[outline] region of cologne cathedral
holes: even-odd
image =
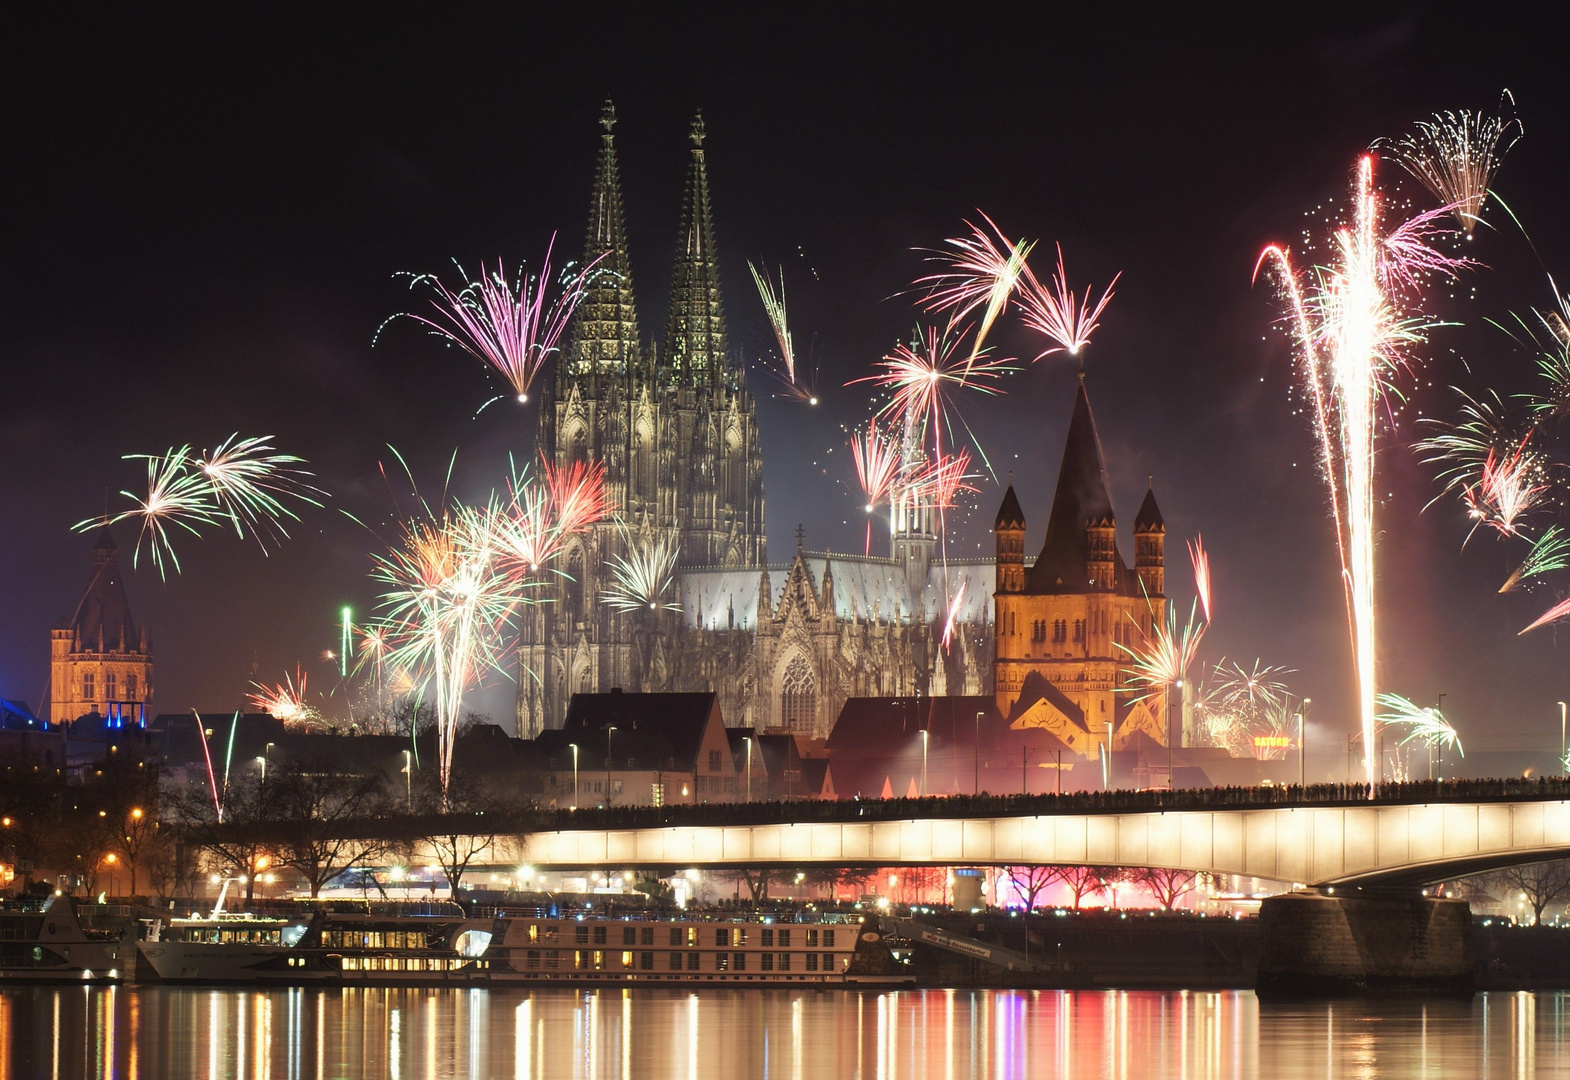
[[[641,331],[624,221],[612,106],[605,104],[584,254],[593,267],[569,339],[541,401],[537,442],[539,453],[561,467],[577,461],[601,461],[619,515],[572,539],[520,629],[517,730],[525,738],[560,726],[575,692],[716,691],[727,725],[825,738],[846,699],[853,696],[981,694],[990,690],[992,560],[939,562],[933,512],[917,507],[896,518],[888,558],[808,552],[798,531],[795,557],[785,566],[765,562],[763,466],[756,408],[740,355],[729,346],[717,263],[703,120],[694,120],[663,342],[646,343]],[[675,542],[679,561],[665,602],[643,611],[605,602],[615,590],[617,563],[635,547]],[[948,604],[964,580],[966,597],[947,650],[939,647]]]

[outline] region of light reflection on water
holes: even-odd
[[[1492,994],[1461,1002],[1374,1001],[1261,1006],[1249,992],[984,991],[940,990],[863,993],[836,991],[644,990],[314,989],[271,990],[68,987],[0,990],[0,1080],[46,1077],[303,1080],[356,1077],[552,1080],[559,1078],[768,1078],[772,1080],[952,1080],[969,1077],[1252,1078],[1411,1076],[1520,1078],[1570,1070],[1570,995]]]

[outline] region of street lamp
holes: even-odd
[[[1561,725],[1560,768],[1562,773],[1566,771],[1565,758],[1567,753],[1566,742],[1566,701],[1559,701],[1558,703],[1561,714]]]
[[[406,812],[412,813],[412,757],[411,750],[405,748],[402,752],[404,760],[404,766],[403,770],[406,776]]]
[[[973,795],[979,795],[979,725],[984,712],[978,711],[976,715],[973,755]]]
[[[607,742],[606,769],[607,773],[604,805],[608,808],[611,804],[612,786],[612,737],[616,729],[616,725],[609,725],[606,730]]]
[[[266,764],[270,756],[270,752],[275,744],[270,742],[265,745],[263,759],[262,780],[265,781]]]
[[[260,765],[260,774],[262,782],[265,784],[267,760],[265,756],[256,756],[255,761]]]
[[[575,809],[579,802],[579,746],[575,742],[569,745],[572,752],[573,764],[573,775],[574,779],[573,786],[573,806]]]
[[[1306,786],[1306,763],[1305,722],[1306,714],[1311,703],[1311,698],[1304,697],[1298,714],[1300,771],[1300,797],[1302,789]]]
[[[1168,790],[1175,790],[1174,775],[1175,768],[1174,755],[1174,747],[1175,741],[1173,718],[1173,707],[1177,698],[1181,696],[1183,684],[1181,678],[1174,682],[1175,694],[1168,698],[1168,722],[1167,741],[1169,762],[1168,777]]]
[[[922,753],[921,794],[924,798],[927,794],[928,778],[928,767],[929,729],[921,729]]]
[[[750,736],[744,736],[744,741],[746,745],[746,801],[750,804],[752,800],[751,795],[752,757],[752,751],[753,741]]]

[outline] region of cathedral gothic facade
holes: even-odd
[[[756,408],[739,355],[729,348],[716,254],[703,121],[693,123],[664,340],[657,348],[642,339],[624,222],[613,107],[605,104],[584,255],[593,268],[568,341],[541,400],[537,441],[539,454],[561,467],[577,461],[603,461],[609,493],[620,513],[570,540],[521,619],[516,730],[525,738],[562,725],[572,693],[716,691],[727,724],[823,738],[849,696],[985,693],[991,669],[990,604],[992,560],[938,563],[930,513],[910,512],[897,521],[889,558],[807,552],[798,531],[795,555],[785,566],[766,564],[763,466]],[[678,544],[678,567],[667,603],[653,610],[622,610],[604,599],[615,590],[617,559],[661,539]],[[966,599],[947,651],[939,646],[949,600],[964,582]]]

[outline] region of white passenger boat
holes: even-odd
[[[120,982],[135,955],[132,943],[111,932],[84,929],[71,897],[59,895],[50,898],[41,906],[11,903],[0,908],[0,982]]]

